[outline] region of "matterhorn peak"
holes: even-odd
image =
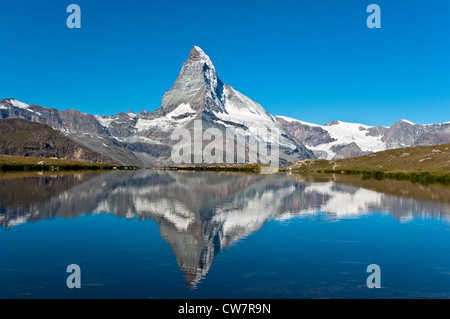
[[[212,69],[214,69],[214,67],[211,60],[208,55],[206,55],[204,51],[199,47],[198,46],[194,46],[191,50],[189,54],[189,61],[195,62],[193,61],[199,61],[205,63]]]

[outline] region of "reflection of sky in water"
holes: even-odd
[[[79,263],[83,270],[84,287],[78,296],[97,297],[102,293],[110,297],[144,297],[148,291],[156,298],[215,297],[263,298],[348,297],[448,297],[450,282],[449,216],[448,189],[443,186],[431,185],[435,199],[421,196],[428,190],[423,185],[399,184],[395,181],[381,182],[370,188],[361,187],[359,182],[336,183],[328,179],[317,182],[283,174],[271,175],[222,174],[202,172],[184,173],[147,171],[95,173],[60,176],[27,177],[23,179],[0,179],[0,240],[4,243],[0,251],[8,259],[2,259],[0,266],[4,277],[14,269],[31,280],[12,280],[16,276],[6,277],[8,284],[0,289],[1,298],[29,290],[30,296],[60,294],[69,298],[73,294],[56,285],[60,278],[64,284],[66,274],[58,270],[65,263]],[[365,268],[370,262],[382,265],[385,288],[372,293],[365,286]],[[379,191],[380,183],[386,183],[386,192]],[[405,196],[398,196],[394,187],[398,187]],[[185,284],[179,281],[184,279],[177,269],[183,270]],[[35,266],[40,265],[38,274],[34,274]],[[415,199],[416,187],[421,198]],[[414,276],[417,280],[411,281],[407,276]]]

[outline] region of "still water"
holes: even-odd
[[[0,298],[321,298],[450,298],[450,187],[442,185],[421,185],[408,182],[363,180],[359,177],[323,175],[319,176],[287,174],[263,175],[228,173],[139,170],[125,171],[70,173],[40,175],[36,173],[0,175]],[[69,264],[78,264],[81,270],[81,288],[69,289],[66,284]],[[369,264],[379,264],[381,288],[368,289],[366,282]]]

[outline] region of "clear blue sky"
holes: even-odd
[[[24,102],[62,110],[75,108],[85,113],[109,115],[124,111],[157,110],[165,91],[171,87],[192,47],[197,44],[210,56],[222,81],[261,104],[272,114],[288,116],[320,124],[337,119],[374,125],[390,125],[400,118],[424,124],[450,121],[450,0],[359,0],[233,1],[72,0],[68,1],[0,0],[1,23],[0,34],[0,98],[15,98]],[[381,7],[381,29],[368,29],[366,7],[374,2]],[[73,2],[81,7],[81,29],[68,29],[66,8]]]

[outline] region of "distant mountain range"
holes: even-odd
[[[365,155],[371,153],[391,149],[415,146],[420,146],[442,144],[450,143],[450,122],[438,124],[429,124],[427,125],[415,124],[407,120],[399,120],[390,127],[378,126],[369,126],[362,124],[337,121],[330,122],[324,125],[319,125],[305,122],[281,116],[276,116],[283,129],[291,135],[299,140],[309,149],[313,151],[316,157],[330,160],[347,158]]]
[[[201,120],[204,128],[216,128],[225,133],[226,129],[242,129],[244,136],[251,136],[255,142],[265,142],[263,137],[255,134],[256,130],[263,127],[272,130],[279,130],[281,134],[278,142],[281,165],[298,160],[313,158],[338,159],[358,156],[381,150],[419,145],[441,144],[450,142],[450,122],[438,124],[422,125],[412,123],[406,120],[400,120],[390,127],[374,126],[336,121],[321,125],[313,124],[281,116],[272,116],[260,105],[228,85],[222,83],[210,58],[198,47],[193,47],[189,54],[189,58],[184,64],[172,88],[163,95],[161,106],[156,111],[135,113],[131,112],[108,116],[92,115],[73,110],[61,111],[36,105],[29,105],[14,99],[4,99],[0,101],[0,118],[18,118],[45,124],[62,133],[75,142],[125,165],[154,166],[171,164],[171,150],[177,142],[170,139],[173,129],[184,128],[192,130],[195,120]]]
[[[94,163],[98,163],[110,165],[119,165],[119,163],[104,155],[100,154],[73,141],[64,135],[44,124],[29,121],[21,119],[0,119],[0,154],[31,157],[38,157],[66,159]]]

